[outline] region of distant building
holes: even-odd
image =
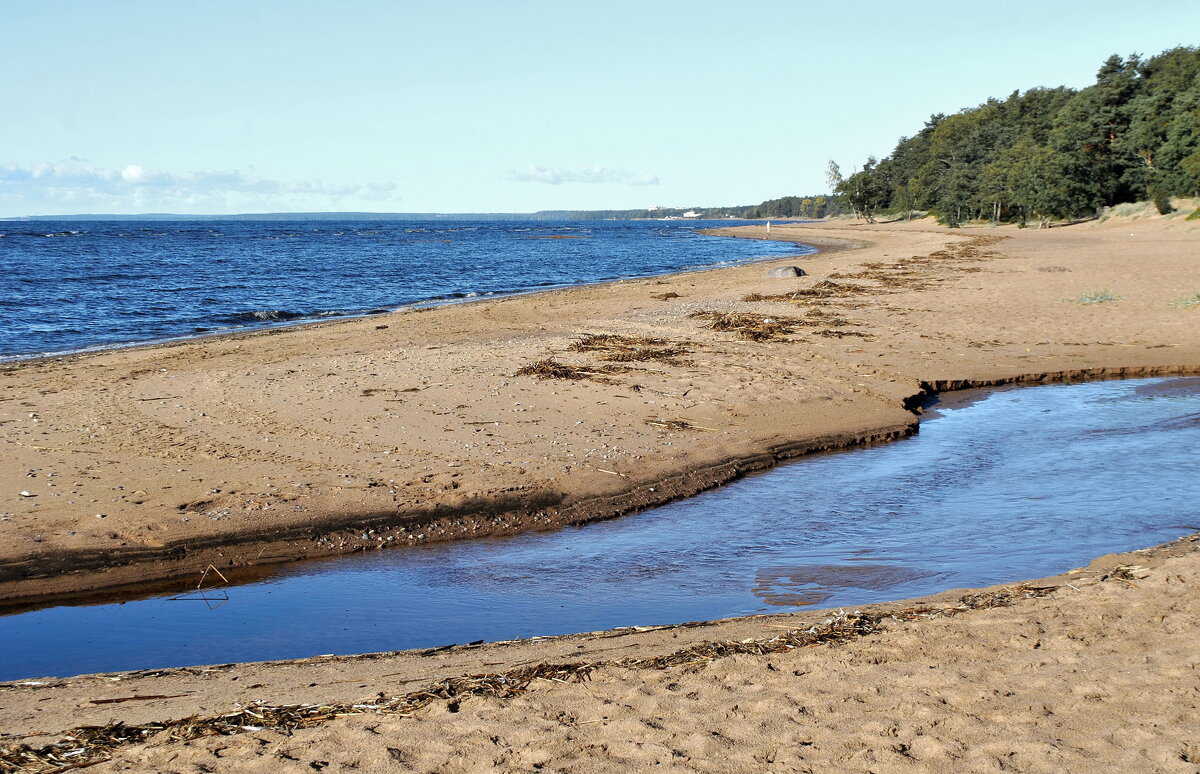
[[[701,218],[701,213],[694,210],[689,210],[684,213],[682,217],[687,218]]]

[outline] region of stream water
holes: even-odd
[[[684,501],[623,518],[554,532],[381,552],[277,567],[255,582],[180,600],[162,593],[106,604],[55,607],[0,617],[0,679],[415,648],[792,610],[806,606],[849,606],[1050,575],[1084,564],[1098,555],[1154,545],[1200,529],[1200,378],[1114,381],[1008,389],[952,398],[922,422],[920,435],[892,444],[806,458]]]

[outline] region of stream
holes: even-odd
[[[269,568],[252,582],[189,595],[184,582],[170,593],[133,593],[114,603],[52,607],[0,617],[0,679],[405,649],[789,611],[811,606],[851,606],[1046,576],[1086,564],[1096,556],[1155,545],[1200,530],[1200,377],[1111,381],[949,393],[930,406],[917,436],[890,444],[804,458],[694,497],[623,518],[545,533],[391,550]]]

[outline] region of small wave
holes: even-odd
[[[393,310],[385,308],[372,308],[357,310],[336,309],[305,312],[288,310],[258,310],[228,314],[213,318],[215,321],[233,325],[251,325],[257,323],[291,322],[301,320],[318,320],[322,319],[386,314]]]
[[[67,231],[48,233],[40,231],[13,231],[0,236],[29,237],[37,237],[42,238],[70,236],[79,235],[83,233],[78,231]]]
[[[248,312],[234,313],[217,318],[222,322],[237,323],[275,322],[295,320],[310,316],[306,313],[283,310],[257,310]]]

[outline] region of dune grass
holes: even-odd
[[[1075,303],[1088,305],[1115,302],[1124,299],[1109,289],[1104,289],[1097,291],[1086,291],[1076,298],[1072,299],[1064,299]]]
[[[1170,306],[1174,308],[1200,308],[1200,290],[1190,295],[1170,302]]]

